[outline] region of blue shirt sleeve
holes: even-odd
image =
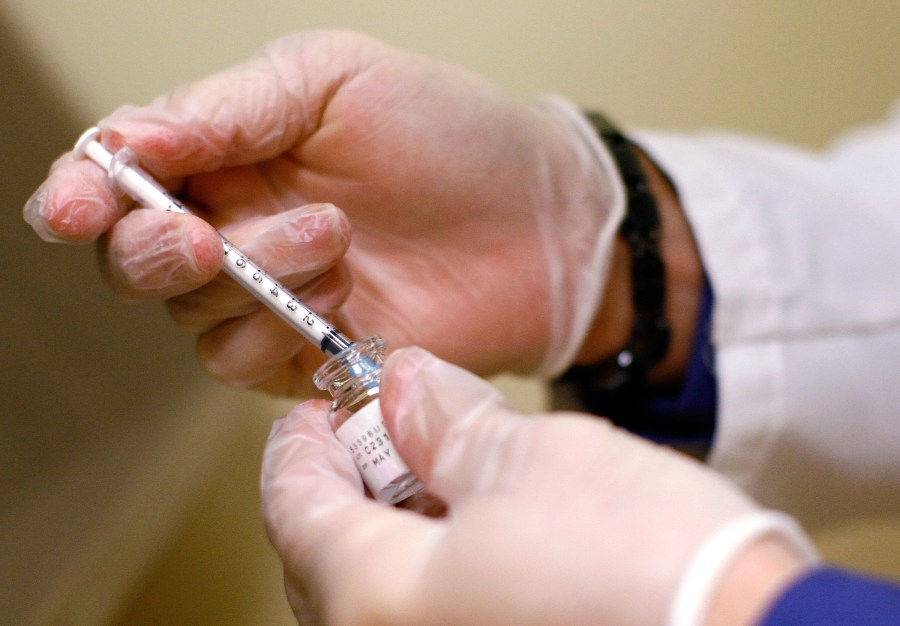
[[[792,585],[778,600],[759,626],[900,626],[900,585],[887,581],[831,567],[816,569]]]

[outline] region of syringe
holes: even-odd
[[[225,254],[223,270],[230,276],[326,354],[337,355],[353,343],[346,336],[307,307],[303,302],[251,260],[220,234]],[[74,148],[76,158],[89,158],[103,168],[117,187],[144,207],[177,213],[192,214],[185,206],[170,194],[135,162],[134,154],[126,147],[113,155],[97,140],[100,134],[99,128],[93,127],[81,135]]]

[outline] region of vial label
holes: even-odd
[[[380,400],[376,399],[358,411],[335,431],[337,439],[348,447],[365,482],[372,494],[378,496],[389,484],[410,471],[397,452],[386,429],[380,409]]]

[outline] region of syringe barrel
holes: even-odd
[[[337,355],[353,343],[333,326],[325,321],[220,234],[224,253],[223,270],[319,349],[330,355]],[[106,170],[112,183],[139,204],[147,208],[186,214],[191,214],[189,210],[139,166],[134,155],[127,147],[113,155],[98,141],[99,132],[95,127],[84,133],[76,144],[74,151],[76,156],[89,158]]]

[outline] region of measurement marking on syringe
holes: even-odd
[[[320,318],[284,287],[248,259],[226,239],[222,237],[226,260],[223,270],[291,325],[306,338],[328,354],[336,354],[351,345],[350,340],[338,330]],[[109,173],[115,185],[145,207],[186,214],[191,213],[181,202],[173,197],[136,164],[133,154],[126,148],[113,155],[98,142],[99,130],[93,127],[83,134],[76,144],[74,151],[78,158],[88,157]],[[234,256],[229,256],[233,250]]]

